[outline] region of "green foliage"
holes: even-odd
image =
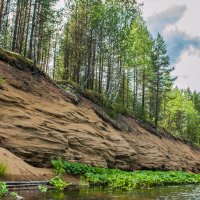
[[[109,101],[107,101],[104,108],[106,113],[113,119],[116,119],[119,114],[126,116],[128,116],[132,114],[130,110],[128,110],[126,106],[121,103],[116,102],[112,103],[110,102],[109,104]]]
[[[92,167],[90,166],[77,163],[73,163],[67,162],[63,160],[53,160],[52,163],[54,169],[54,166],[57,166],[56,162],[57,163],[58,161],[59,165],[60,165],[62,161],[62,168],[64,168],[66,172],[67,173],[75,175],[82,175],[89,172],[92,173],[104,173],[102,172],[106,171],[110,169],[104,168]],[[120,170],[115,170],[118,171]]]
[[[8,190],[6,184],[7,183],[1,182],[0,183],[0,197],[1,197],[5,196],[8,192]]]
[[[115,189],[119,189],[130,190],[134,188],[139,188],[155,186],[170,185],[194,184],[196,184],[200,182],[200,176],[195,174],[191,174],[182,172],[171,172],[147,171],[125,172],[121,171],[120,173],[108,174],[98,175],[100,174],[92,174],[90,173],[86,174],[87,179],[89,183],[99,184],[103,184]]]
[[[66,173],[65,168],[64,170],[63,164],[61,159],[57,160],[52,160],[52,163],[55,173],[59,176],[65,173]]]
[[[154,186],[174,185],[193,184],[200,184],[200,174],[196,174],[183,172],[179,171],[170,171],[166,172],[158,171],[139,171],[129,172],[116,169],[112,169],[93,167],[76,163],[70,163],[62,160],[63,167],[67,173],[74,175],[80,175],[84,176],[87,181],[90,185],[97,185],[106,186],[115,189],[131,190],[135,188],[148,188]]]
[[[5,81],[5,80],[0,77],[0,85],[6,82]]]
[[[165,107],[165,112],[162,113],[163,116],[160,124],[175,135],[187,140],[193,143],[199,144],[200,142],[200,116],[198,112],[195,108],[193,100],[190,99],[192,95],[192,93],[189,97],[186,91],[181,91],[176,89],[172,91],[171,91],[162,106]]]
[[[100,106],[103,106],[105,102],[105,98],[103,97],[104,96],[96,92],[89,89],[86,90],[83,90],[81,93],[84,97],[90,100],[94,103]]]
[[[16,198],[18,197],[18,193],[16,192],[11,192],[10,195],[11,197]]]
[[[39,66],[56,80],[66,80],[61,82],[61,85],[68,91],[74,90],[102,108],[102,118],[106,119],[104,112],[108,114],[112,119],[116,119],[120,113],[126,116],[133,115],[150,124],[154,124],[155,128],[162,128],[181,138],[185,139],[200,146],[200,94],[188,90],[187,93],[179,90],[180,94],[172,89],[173,79],[170,75],[174,68],[170,66],[170,60],[167,54],[166,46],[162,36],[158,34],[157,38],[153,39],[143,19],[141,9],[135,0],[128,0],[124,1],[118,0],[113,1],[107,0],[94,0],[86,1],[80,0],[70,1],[66,1],[65,8],[57,9],[55,5],[58,0],[49,0],[35,1],[34,6],[25,1],[21,6],[21,1],[11,0],[10,4],[2,6],[7,9],[2,18],[2,27],[0,41],[3,48],[11,49],[33,59],[34,61],[28,59],[19,54],[6,50],[0,49],[0,59],[23,70],[29,68],[35,74],[35,65],[37,61]],[[58,165],[57,174],[63,174],[62,170]],[[28,30],[31,29],[22,38],[24,30]],[[51,62],[53,57],[53,67],[48,67]],[[26,20],[27,14],[31,12],[30,18]],[[175,99],[170,100],[171,91]],[[5,81],[0,77],[0,85]],[[12,17],[11,23],[5,22]],[[63,19],[68,15],[68,20]],[[20,29],[19,24],[24,24]],[[34,47],[34,41],[38,42]],[[74,97],[75,102],[78,102],[75,96]],[[67,21],[64,25],[63,21]],[[40,34],[36,34],[37,30]]]
[[[48,189],[48,186],[44,185],[38,185],[38,189],[43,193],[46,193]]]
[[[130,110],[127,109],[127,107],[124,107],[126,106],[121,103],[114,103],[110,105],[112,106],[112,108],[115,113],[125,115],[123,116],[128,116],[130,114]]]
[[[54,186],[55,189],[59,191],[63,191],[68,185],[68,183],[67,183],[60,178],[60,176],[58,176],[54,177],[54,178],[50,180],[50,184],[53,186]]]
[[[6,164],[2,163],[0,163],[0,177],[4,176],[6,172]]]

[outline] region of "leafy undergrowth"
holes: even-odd
[[[130,172],[124,171],[117,169],[112,169],[93,167],[76,163],[71,163],[61,160],[53,160],[52,163],[55,170],[57,174],[66,173],[74,175],[82,175],[90,185],[102,186],[109,187],[113,189],[131,190],[135,188],[148,188],[154,186],[180,185],[189,184],[200,184],[200,174],[196,174],[179,171],[138,171]]]

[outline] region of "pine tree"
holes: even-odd
[[[152,94],[155,98],[154,99],[154,105],[155,107],[153,108],[154,112],[154,122],[156,127],[158,127],[158,123],[160,118],[161,104],[163,99],[163,95],[164,95],[166,91],[170,90],[170,89],[172,85],[172,79],[170,75],[170,74],[174,69],[174,68],[170,66],[170,62],[169,58],[167,54],[166,46],[162,36],[158,34],[156,39],[155,39],[153,47],[151,56],[152,64],[152,73],[151,82]]]

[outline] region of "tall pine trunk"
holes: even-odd
[[[29,46],[29,56],[27,56],[31,59],[33,58],[33,54],[34,44],[33,45],[34,37],[34,33],[36,25],[35,23],[36,19],[37,8],[37,4],[38,0],[35,0],[34,9],[33,11],[32,24],[30,37]]]
[[[2,21],[3,15],[3,10],[4,4],[4,0],[0,0],[0,36],[1,34]]]
[[[156,89],[156,103],[155,118],[155,127],[157,128],[158,127],[159,113],[159,79],[157,76]]]
[[[17,3],[16,17],[15,20],[14,32],[12,46],[12,51],[15,51],[17,46],[18,41],[17,40],[18,34],[19,22],[20,12],[21,14],[20,9],[21,0],[18,0]]]

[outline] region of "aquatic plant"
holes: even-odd
[[[41,191],[39,192],[46,193],[48,189],[48,186],[44,185],[38,185],[38,189]]]
[[[54,170],[57,175],[59,176],[67,172],[65,170],[63,164],[63,163],[61,159],[57,159],[59,160],[52,160],[52,165],[54,166]]]
[[[60,176],[58,176],[54,177],[54,178],[50,180],[50,184],[53,186],[54,186],[55,189],[59,191],[63,191],[68,185],[68,183],[67,183],[60,178]]]
[[[16,192],[11,192],[10,195],[11,197],[16,198],[18,197],[18,193]]]
[[[1,182],[0,183],[0,197],[2,197],[6,195],[8,191],[6,184],[7,183]]]
[[[82,175],[90,185],[104,186],[116,189],[131,190],[135,188],[148,188],[154,186],[177,185],[192,184],[196,184],[200,183],[200,174],[188,173],[180,171],[136,171],[130,172],[117,169],[113,169],[94,167],[89,166],[76,163],[70,163],[62,160],[62,168],[64,168],[67,173],[74,175]],[[53,164],[57,163],[54,160]],[[61,166],[61,161],[59,163]]]

